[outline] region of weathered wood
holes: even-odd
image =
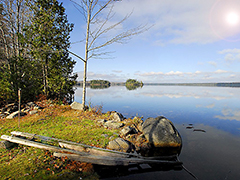
[[[86,152],[90,153],[94,155],[99,155],[117,157],[137,157],[147,159],[154,159],[171,160],[177,157],[177,155],[166,156],[150,157],[144,157],[139,154],[132,153],[128,153],[122,152],[106,149],[96,147],[83,144],[70,141],[63,140],[61,139],[53,138],[45,136],[23,132],[14,131],[10,133],[15,136],[25,137],[32,140],[33,139],[40,140],[48,142],[58,142],[61,147],[64,147],[82,152]]]
[[[136,157],[128,156],[135,154],[127,153],[120,154],[110,151],[101,151],[92,147],[90,149],[87,145],[83,147],[82,144],[76,143],[70,141],[60,142],[59,143],[62,148],[54,146],[33,141],[13,136],[2,135],[1,138],[9,142],[16,143],[20,144],[48,150],[55,151],[54,156],[59,157],[67,156],[69,159],[95,164],[111,166],[125,166],[141,164],[148,164],[175,165],[179,165],[183,164],[173,157],[172,156],[173,160],[159,159],[154,159],[154,157],[144,157],[140,156]],[[27,138],[35,139],[35,135],[27,133],[16,132],[18,133],[13,132],[13,134],[24,134]],[[56,138],[50,138],[44,136],[40,138],[46,140],[51,140]],[[41,136],[37,135],[39,139],[39,137]],[[60,140],[63,141],[65,140]],[[161,157],[156,157],[159,158]]]
[[[85,148],[80,145],[76,144],[72,144],[61,142],[59,142],[60,147],[74,150],[82,152],[86,152],[92,155],[106,156],[111,157],[129,157],[129,155],[116,153],[105,151],[100,150],[93,148]]]
[[[82,156],[75,154],[57,153],[52,154],[57,157],[67,157],[72,160],[81,161],[79,162],[84,162],[101,165],[114,166],[125,166],[141,164],[145,163],[148,164],[152,164],[169,165],[181,165],[182,163],[183,162],[176,161],[158,160],[151,160],[139,158],[118,158],[102,156],[96,156],[92,155],[86,156]]]
[[[29,133],[21,132],[14,131],[10,133],[13,134],[11,135],[25,137],[31,139],[37,139],[49,142],[54,142],[52,141],[59,142],[75,145],[77,146],[81,146],[86,149],[86,148],[90,149],[94,149],[96,151],[111,152],[109,153],[119,154],[127,156],[141,157],[141,155],[132,153],[128,153],[116,151],[108,149],[100,148],[92,146],[91,146],[84,144],[73,142],[60,139],[48,137],[35,134],[33,134]]]
[[[11,142],[20,144],[34,147],[42,149],[46,149],[47,150],[60,152],[75,153],[75,154],[88,156],[89,154],[85,152],[81,152],[73,150],[67,149],[62,148],[58,147],[45,144],[32,141],[29,140],[16,137],[4,135],[2,135],[1,138],[2,139],[6,140]]]

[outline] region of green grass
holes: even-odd
[[[96,124],[96,119],[107,118],[106,115],[97,113],[93,111],[89,112],[85,112],[72,110],[69,106],[55,106],[50,108],[46,108],[39,113],[34,115],[21,118],[20,123],[20,127],[18,127],[18,118],[11,120],[0,120],[0,135],[10,135],[10,132],[14,131],[18,131],[30,133],[62,139],[81,143],[99,147],[106,147],[111,138],[116,138],[118,131],[106,129]],[[69,179],[93,179],[98,179],[98,175],[95,173],[91,164],[81,163],[62,158],[56,158],[52,156],[53,152],[20,145],[10,150],[0,149],[0,169],[1,179]],[[109,135],[107,137],[103,136],[105,134]]]

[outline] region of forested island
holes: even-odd
[[[93,89],[98,89],[109,88],[111,86],[127,86],[125,87],[129,90],[137,89],[135,88],[142,87],[144,85],[142,81],[140,82],[134,79],[129,79],[125,82],[112,82],[105,80],[94,80],[88,81],[86,82],[86,86],[87,86]],[[81,87],[83,86],[83,82],[82,81],[78,81],[76,84],[77,86],[81,86]]]

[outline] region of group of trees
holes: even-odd
[[[91,80],[90,83],[90,87],[93,89],[99,89],[108,88],[112,85],[111,84],[109,81],[105,80]]]
[[[143,82],[142,81],[140,82],[134,79],[128,79],[125,84],[126,88],[129,90],[133,90],[139,87],[142,87],[143,86]]]
[[[129,18],[129,14],[119,20],[114,19],[114,4],[119,2],[119,0],[79,0],[81,1],[70,0],[80,12],[86,23],[85,44],[85,52],[82,57],[68,50],[70,46],[70,33],[73,28],[73,24],[68,23],[64,7],[56,0],[1,0],[0,3],[0,102],[12,101],[16,100],[19,88],[22,90],[22,96],[23,100],[29,100],[34,99],[37,95],[42,94],[49,98],[65,99],[70,100],[74,92],[73,87],[77,76],[73,74],[73,69],[75,62],[69,57],[69,53],[80,59],[84,65],[83,88],[82,103],[85,108],[87,69],[87,64],[90,58],[99,58],[103,55],[106,55],[106,47],[114,43],[124,43],[133,36],[142,33],[148,29],[145,25],[132,28],[125,28],[121,29],[123,23]]]
[[[1,0],[0,5],[0,104],[12,101],[16,101],[18,94],[18,90],[21,89],[23,100],[33,100],[40,94],[44,95],[48,98],[52,98],[60,100],[71,100],[73,93],[74,95],[73,87],[76,79],[76,75],[73,75],[73,69],[75,62],[70,58],[68,49],[70,46],[70,33],[73,28],[73,24],[68,23],[68,22],[64,7],[56,0]]]

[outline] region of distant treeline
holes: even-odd
[[[155,85],[170,86],[205,86],[220,87],[240,87],[240,82],[232,82],[230,83],[146,83],[143,85]]]
[[[169,86],[202,86],[219,87],[240,87],[240,82],[233,82],[229,83],[144,83],[145,86],[146,85],[152,85]],[[125,82],[111,82],[104,80],[100,80],[102,81],[106,81],[105,84],[108,84],[110,88],[110,86],[125,86],[126,84],[126,82],[130,81],[128,80]],[[87,84],[87,86],[91,86],[91,82],[93,81],[88,81]],[[78,87],[79,86],[82,86],[82,82],[77,82]],[[93,80],[96,84],[100,84],[95,81],[100,81],[98,80]],[[141,82],[140,81],[140,85],[143,86],[143,83]]]

